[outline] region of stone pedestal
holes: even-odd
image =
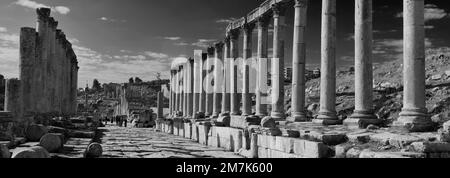
[[[322,0],[322,33],[321,40],[322,38],[321,47],[321,72],[320,109],[318,117],[312,122],[327,125],[333,125],[343,123],[337,118],[336,107],[336,0]]]
[[[372,31],[372,0],[356,0],[355,7],[355,109],[354,114],[344,121],[344,125],[363,128],[370,124],[378,125],[381,121],[374,115],[373,100],[373,84],[372,51],[373,36]]]
[[[287,120],[298,122],[306,121],[305,106],[305,74],[306,50],[305,33],[307,22],[307,14],[308,0],[295,0],[295,15],[294,24],[293,55],[292,92],[292,116]]]
[[[425,45],[424,12],[424,0],[404,0],[404,48],[403,71],[404,91],[403,108],[399,118],[394,124],[394,126],[400,126],[414,132],[427,131],[431,131],[433,128],[433,124],[430,118],[427,114],[425,88]]]

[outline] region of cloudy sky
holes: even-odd
[[[35,8],[40,7],[52,7],[52,14],[60,23],[59,27],[66,33],[73,44],[80,63],[79,86],[84,86],[87,82],[92,83],[92,79],[97,78],[103,83],[112,82],[124,82],[130,77],[139,77],[145,80],[153,80],[156,73],[160,72],[165,79],[169,73],[170,63],[174,60],[193,56],[193,49],[203,49],[214,42],[223,39],[227,23],[231,20],[243,16],[259,5],[264,0],[113,0],[0,0],[0,73],[9,78],[18,77],[18,45],[20,27],[29,26],[34,28],[36,19]],[[374,59],[376,63],[396,59],[402,55],[402,0],[374,0]],[[447,0],[426,0],[426,11],[427,47],[432,48],[450,46],[450,6]],[[353,44],[354,16],[354,8],[353,1],[347,0],[338,0],[338,65],[352,65],[354,52]],[[316,67],[320,62],[320,18],[321,0],[312,0],[308,11],[307,52],[308,67]],[[288,26],[286,34],[286,66],[291,65],[292,45],[293,7],[287,13],[286,21]],[[256,53],[256,33],[253,48]]]

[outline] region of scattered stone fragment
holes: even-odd
[[[349,149],[346,153],[346,158],[359,158],[362,151],[360,149],[356,148],[353,148]]]
[[[40,146],[33,146],[35,147],[30,147],[20,148],[13,151],[12,158],[50,158],[50,155],[46,149]]]
[[[63,146],[63,137],[65,137],[61,134],[50,133],[45,135],[40,139],[40,141],[39,145],[46,149],[48,152],[53,153],[54,153],[60,150]]]
[[[268,116],[266,117],[264,117],[261,121],[261,126],[264,128],[274,128],[276,127],[276,123],[274,119],[272,117]]]
[[[378,130],[380,127],[372,124],[368,126],[367,129],[368,130]]]
[[[48,133],[48,128],[42,125],[38,125],[32,124],[34,125],[30,125],[26,130],[26,137],[28,141],[33,141],[31,142],[38,141],[42,138],[41,137]]]
[[[98,158],[102,156],[103,151],[102,146],[98,143],[94,143],[96,142],[89,144],[87,148],[86,149],[85,154],[85,158]]]

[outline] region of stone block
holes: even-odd
[[[268,153],[268,149],[263,147],[258,147],[258,158],[270,158]]]
[[[208,136],[208,146],[215,147],[219,147],[219,144],[218,137],[214,136]]]
[[[300,132],[295,130],[286,129],[280,128],[283,137],[298,138],[300,137]]]
[[[102,146],[98,143],[94,143],[96,142],[89,144],[85,151],[85,158],[98,158],[102,156],[103,151]]]
[[[325,133],[314,131],[301,130],[300,133],[300,138],[311,140],[321,141],[322,142],[328,145],[337,145],[343,143],[347,141],[347,138],[345,134],[341,133]]]
[[[192,132],[191,123],[184,123],[184,130],[185,134],[184,132],[184,137],[188,139],[191,139],[192,135]]]
[[[347,137],[350,142],[361,143],[368,143],[370,140],[370,136],[374,135],[375,134],[377,133],[367,132],[366,132],[364,133],[348,134],[347,133]]]
[[[329,157],[329,147],[324,144],[320,142],[316,142],[299,139],[293,139],[293,145],[294,143],[293,150],[294,154],[307,158],[324,158]]]
[[[275,147],[273,149],[286,153],[293,153],[294,145],[293,139],[288,137],[283,137],[277,136],[279,137],[275,137]]]
[[[30,125],[26,130],[26,136],[27,140],[32,141],[39,141],[41,137],[48,133],[48,129],[44,126],[42,125],[38,125],[32,124],[34,125]]]
[[[411,145],[414,151],[420,152],[423,153],[441,153],[450,152],[450,143],[444,142],[415,142],[411,144]]]
[[[403,148],[408,145],[409,145],[414,142],[423,141],[424,141],[424,138],[417,137],[412,135],[403,135],[390,133],[386,132],[387,133],[382,133],[371,135],[370,138],[371,140],[376,141],[382,144],[388,144],[394,146],[398,148]]]
[[[343,145],[339,145],[335,146],[335,158],[346,158],[347,151],[351,149],[352,148],[354,147],[351,145],[345,144],[341,144]]]
[[[63,138],[64,136],[62,134],[50,133],[45,135],[40,139],[39,145],[46,149],[49,153],[54,153],[59,151],[63,146]]]
[[[357,148],[353,148],[349,149],[346,153],[346,158],[359,158],[362,151],[363,150],[361,150]]]
[[[50,158],[50,155],[46,149],[40,146],[36,146],[34,147],[26,147],[14,149],[12,156],[12,158]]]
[[[6,144],[1,144],[0,142],[0,158],[11,158],[11,154],[8,148],[8,145]]]
[[[264,117],[261,121],[261,127],[266,128],[275,128],[276,126],[276,124],[275,119],[271,118],[273,117],[268,116]]]
[[[397,154],[388,153],[382,152],[375,152],[367,150],[363,150],[359,156],[359,158],[410,158],[408,157]]]

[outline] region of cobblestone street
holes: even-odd
[[[101,139],[101,144],[103,148],[103,157],[106,158],[243,158],[233,153],[223,150],[225,149],[208,147],[187,139],[178,137],[164,133],[154,131],[154,129],[146,128],[128,128],[112,126],[107,126],[103,128],[99,128],[104,135]]]

